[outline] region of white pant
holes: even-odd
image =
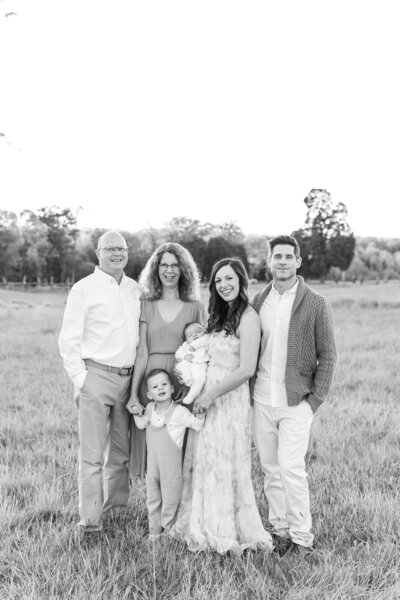
[[[294,542],[303,546],[312,546],[313,541],[307,474],[305,470],[305,455],[307,451],[311,426],[313,418],[312,410],[307,401],[302,401],[298,406],[290,407],[270,407],[255,401],[253,408],[253,434],[264,474],[264,490],[269,506],[269,519],[275,534],[283,536],[289,535]]]

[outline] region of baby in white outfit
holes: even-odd
[[[179,347],[175,354],[175,374],[180,382],[190,388],[189,392],[182,402],[189,405],[198,397],[203,387],[206,376],[207,365],[209,358],[208,352],[209,334],[205,334],[205,329],[200,323],[192,322],[185,326],[184,334],[186,341]]]

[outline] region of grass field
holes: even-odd
[[[400,365],[400,283],[382,285],[316,286],[333,304],[339,354],[335,383],[328,400],[315,417],[307,458],[317,552],[307,560],[292,555],[281,558],[253,551],[241,557],[191,554],[178,542],[164,541],[152,550],[146,546],[147,521],[144,484],[134,483],[127,516],[106,523],[103,540],[91,546],[79,547],[74,534],[77,515],[76,457],[77,453],[77,415],[72,399],[72,390],[58,355],[57,338],[66,296],[62,293],[0,291],[0,452],[0,600],[47,599],[57,598],[117,600],[138,599],[190,599],[385,600],[400,599],[400,484]],[[262,481],[257,457],[254,451],[253,462],[255,490],[263,522],[268,527],[266,502],[262,494]]]

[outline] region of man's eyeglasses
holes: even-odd
[[[111,247],[103,247],[98,249],[103,250],[107,253],[110,254],[112,254],[118,252],[123,253],[127,252],[129,248],[125,247],[119,247],[113,246]]]
[[[159,265],[159,269],[163,272],[165,272],[170,268],[175,273],[179,272],[180,270],[180,265],[177,263],[170,264],[162,263]]]

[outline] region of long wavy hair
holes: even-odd
[[[244,265],[240,259],[236,257],[220,259],[213,267],[209,284],[210,296],[208,309],[209,317],[207,331],[210,332],[216,331],[217,332],[225,331],[226,335],[230,334],[237,335],[237,331],[242,315],[250,303],[247,295],[248,281],[248,276]],[[231,305],[223,299],[218,293],[216,289],[215,279],[218,272],[223,266],[230,266],[237,275],[239,279],[239,293]]]
[[[164,253],[170,253],[174,255],[180,267],[179,290],[179,298],[184,301],[199,300],[200,296],[200,283],[199,272],[192,256],[188,250],[179,244],[171,242],[163,244],[155,250],[147,262],[139,277],[139,283],[143,290],[142,298],[153,300],[159,300],[162,296],[163,290],[159,275],[159,266]]]

